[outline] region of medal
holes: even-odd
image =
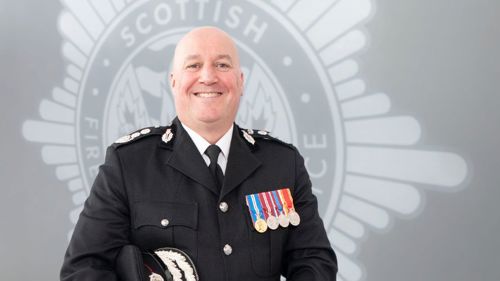
[[[263,203],[262,206],[264,211],[266,223],[269,228],[273,230],[275,230],[278,226],[277,219],[272,215],[271,211],[271,207],[266,197],[266,192],[262,192],[258,194],[258,195],[260,202]]]
[[[295,226],[299,225],[300,223],[300,217],[296,211],[294,210],[292,210],[289,214],[289,218],[290,224],[294,225]]]
[[[301,223],[301,219],[297,211],[295,210],[292,196],[289,188],[285,188],[266,192],[257,193],[245,196],[246,202],[249,209],[253,225],[257,232],[264,233],[268,229],[275,230],[280,226],[284,228],[288,227],[290,225],[297,226]]]
[[[285,189],[282,189],[282,195],[286,205],[288,209],[288,216],[289,220],[292,225],[297,226],[300,224],[300,217],[298,213],[295,210],[293,202],[293,199],[289,188]]]
[[[275,230],[279,227],[279,223],[278,219],[274,216],[269,216],[266,221],[266,222],[268,226],[271,230]]]
[[[256,229],[259,233],[264,233],[267,229],[268,228],[265,220],[265,214],[258,194],[253,194],[251,196],[253,204],[254,204],[257,216],[257,219],[254,225]]]
[[[278,218],[279,225],[283,227],[284,228],[288,227],[289,223],[288,217],[284,214],[284,209],[281,201],[277,191],[275,190],[271,192],[273,196],[275,204],[276,204],[279,213]]]
[[[265,220],[261,218],[263,214],[262,207],[258,198],[258,194],[252,194],[245,197],[248,208],[249,206],[250,213],[254,227],[259,233],[264,233],[267,229],[268,228]]]
[[[269,228],[273,230],[275,230],[279,227],[279,223],[277,217],[276,207],[271,198],[270,192],[264,192],[266,193],[261,193],[266,207],[265,208],[268,213],[268,218],[267,216],[266,222]]]
[[[264,233],[267,229],[268,227],[266,223],[263,219],[259,218],[255,221],[254,225],[255,229],[260,233]]]
[[[283,227],[284,228],[288,227],[289,225],[289,220],[288,218],[285,214],[281,213],[278,217],[279,225]]]

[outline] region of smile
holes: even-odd
[[[220,92],[199,92],[195,93],[195,96],[205,98],[211,98],[220,96],[223,94]]]

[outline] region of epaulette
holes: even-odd
[[[114,142],[114,146],[119,147],[117,146],[121,146],[125,144],[131,143],[149,136],[160,135],[165,133],[166,127],[155,126],[153,127],[146,127],[135,131],[129,134],[123,136],[119,138]]]
[[[285,142],[277,138],[272,136],[269,131],[264,130],[246,129],[240,128],[241,132],[242,135],[247,142],[253,146],[256,144],[256,139],[261,139],[265,140],[272,141],[285,145],[289,147],[293,147],[293,145]]]

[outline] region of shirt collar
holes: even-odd
[[[181,122],[181,124],[193,141],[199,152],[203,156],[210,143],[206,140],[200,135],[196,132]],[[231,126],[227,132],[219,139],[216,144],[221,150],[222,158],[223,156],[227,162],[231,142],[233,129],[234,126]]]

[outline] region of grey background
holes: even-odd
[[[374,16],[364,25],[369,37],[369,45],[356,59],[360,64],[360,75],[372,92],[383,91],[391,97],[393,112],[409,114],[418,119],[423,130],[422,147],[450,149],[465,158],[469,166],[468,179],[459,192],[439,192],[431,186],[423,186],[425,202],[421,212],[410,219],[398,219],[390,230],[382,232],[372,231],[362,243],[356,259],[363,264],[367,280],[500,280],[500,244],[496,238],[500,230],[500,191],[498,187],[500,160],[498,145],[500,141],[500,97],[498,92],[500,81],[500,3],[496,1],[441,0],[427,3],[412,0],[408,1],[376,1]],[[61,53],[61,37],[57,29],[57,18],[63,7],[58,1],[1,1],[0,6],[0,102],[2,142],[0,156],[1,189],[0,204],[1,229],[0,236],[0,280],[56,280],[67,242],[66,235],[70,225],[67,214],[73,207],[66,184],[55,179],[53,167],[44,164],[40,155],[40,145],[26,141],[21,134],[22,123],[27,119],[39,119],[38,107],[41,99],[49,97],[53,87],[60,84],[64,74],[65,65]]]

